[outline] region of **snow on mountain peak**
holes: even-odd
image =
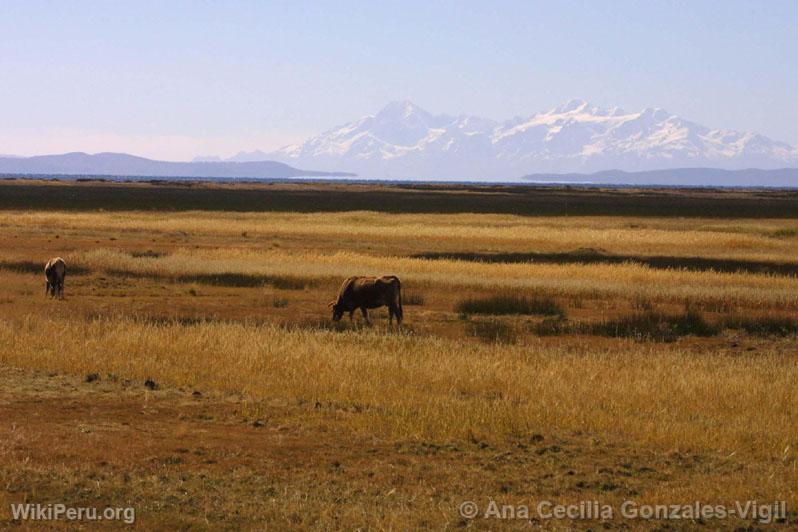
[[[434,115],[409,101],[391,102],[377,113],[270,154],[270,158],[294,165],[355,172],[364,176],[387,177],[509,178],[537,172],[589,172],[610,169],[634,171],[666,168],[708,166],[727,168],[778,168],[798,164],[798,149],[760,135],[707,128],[655,107],[629,113],[617,107],[601,109],[581,99],[573,99],[549,111],[500,122],[472,116]]]
[[[589,103],[582,99],[572,99],[559,106],[553,110],[553,114],[563,114],[580,112],[585,110],[590,107]]]
[[[415,116],[426,118],[432,116],[428,112],[408,100],[390,102],[374,116],[379,120],[394,121],[405,120],[410,119]]]

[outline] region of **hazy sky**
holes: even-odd
[[[0,153],[25,155],[71,151],[120,151],[181,161],[199,154],[230,155],[240,150],[272,149],[374,112],[392,100],[408,99],[433,112],[464,113],[499,119],[545,110],[576,96],[603,106],[618,105],[630,111],[654,105],[711,127],[751,130],[798,145],[798,1],[653,1],[383,2],[151,1],[106,2],[3,0],[0,16]]]

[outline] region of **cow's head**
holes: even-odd
[[[332,319],[335,323],[340,320],[344,312],[340,304],[335,301],[330,301],[329,305],[332,309]]]

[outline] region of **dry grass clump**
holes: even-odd
[[[284,308],[288,306],[289,305],[289,301],[287,299],[283,298],[274,298],[272,302],[272,306],[275,308]]]
[[[426,299],[423,293],[418,291],[406,291],[402,293],[402,301],[403,305],[418,306],[424,306]]]
[[[469,322],[466,326],[466,333],[488,343],[509,344],[515,344],[518,340],[518,333],[512,325],[499,320],[491,319],[493,320]]]
[[[592,334],[615,337],[629,337],[641,340],[672,341],[681,336],[713,336],[719,333],[719,328],[707,322],[702,314],[694,310],[690,310],[681,314],[669,314],[653,311],[649,311],[615,319],[607,320],[586,326],[584,331]]]
[[[558,316],[559,317],[549,317],[535,323],[531,324],[529,328],[531,332],[540,336],[557,336],[576,333],[572,323]]]
[[[530,331],[540,336],[585,335],[592,335],[619,338],[630,338],[640,341],[670,342],[684,336],[696,336],[703,337],[717,335],[723,328],[708,322],[700,312],[692,309],[680,314],[670,314],[649,310],[596,322],[576,322],[566,320],[561,316],[554,318],[547,318],[530,326]]]
[[[257,400],[289,401],[293,404],[337,403],[362,405],[360,413],[340,419],[341,429],[360,434],[443,442],[475,436],[497,440],[536,432],[578,430],[669,449],[706,449],[783,458],[785,448],[789,448],[789,463],[794,462],[798,427],[793,413],[798,409],[798,365],[789,345],[743,357],[709,353],[696,354],[652,343],[617,344],[604,348],[589,344],[552,347],[451,341],[438,337],[387,333],[381,328],[337,331],[217,322],[189,324],[144,322],[126,318],[80,321],[29,316],[12,321],[0,321],[0,363],[84,375],[95,372],[112,373],[134,379],[153,378],[157,383],[235,391]]]
[[[166,255],[166,253],[164,252],[150,250],[138,251],[140,250],[135,250],[130,252],[131,257],[136,258],[158,258]]]
[[[549,316],[558,315],[563,316],[565,313],[562,307],[558,305],[553,298],[545,296],[529,297],[506,293],[504,294],[495,294],[480,298],[472,297],[459,301],[456,306],[457,312],[465,315],[476,314],[499,315],[540,315]]]

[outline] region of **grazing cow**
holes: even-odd
[[[387,306],[389,310],[389,323],[396,317],[397,323],[400,327],[403,317],[401,297],[401,283],[397,276],[371,277],[363,277],[353,276],[345,280],[341,286],[337,300],[331,302],[333,321],[339,321],[345,311],[349,313],[350,320],[352,320],[354,311],[359,308],[366,322],[370,323],[367,310],[383,306]]]
[[[66,273],[66,265],[64,259],[57,257],[48,261],[45,267],[46,285],[46,295],[50,295],[53,297],[63,298],[64,281]]]

